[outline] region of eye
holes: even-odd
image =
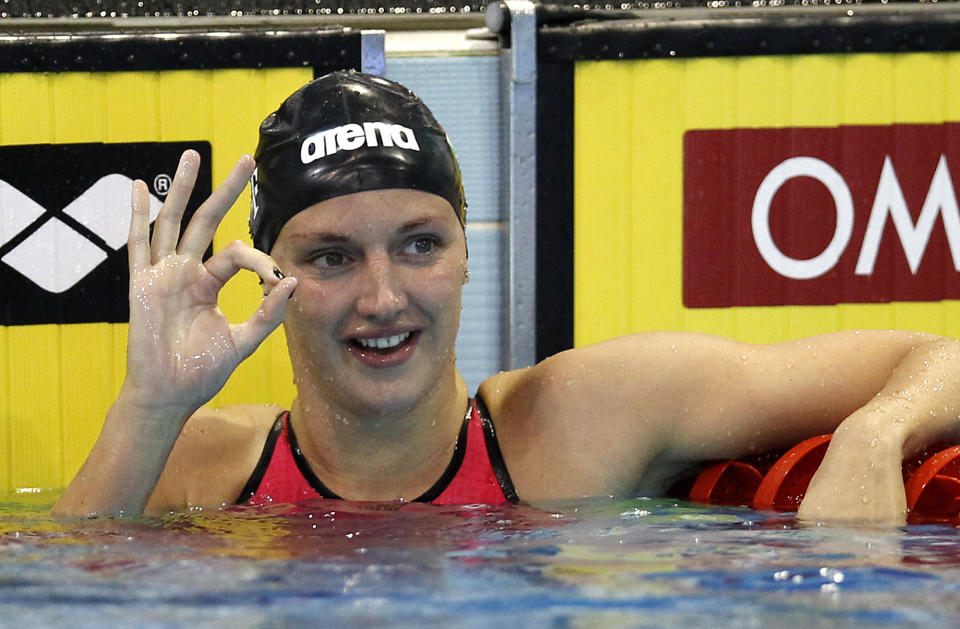
[[[439,244],[436,238],[429,236],[418,236],[408,242],[402,250],[402,254],[409,255],[421,256],[433,253]]]
[[[315,255],[311,260],[312,264],[324,270],[335,270],[341,268],[349,262],[349,258],[344,253],[337,251],[322,251]]]

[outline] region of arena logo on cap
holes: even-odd
[[[189,215],[210,192],[210,147],[206,142],[177,143],[49,144],[0,147],[0,304],[0,326],[57,323],[119,322],[128,321],[126,241],[129,228],[131,190],[133,179],[144,179],[151,190],[150,216],[155,219],[168,190],[180,155],[187,147],[200,151],[202,162],[197,188],[188,207]]]
[[[300,156],[303,164],[307,164],[342,150],[351,151],[365,146],[370,147],[382,146],[387,147],[396,146],[405,149],[419,151],[420,148],[413,130],[402,125],[383,122],[365,122],[361,124],[351,123],[329,129],[311,135],[302,142]]]
[[[710,307],[930,301],[960,298],[960,216],[951,166],[960,166],[959,123],[908,124],[772,129],[689,130],[684,139],[683,300],[687,307]]]

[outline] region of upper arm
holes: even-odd
[[[864,404],[883,387],[901,358],[914,347],[935,337],[897,331],[865,331],[838,333],[772,345],[752,345],[709,335],[669,332],[636,334],[561,353],[530,369],[493,378],[480,391],[495,399],[497,421],[505,423],[511,442],[501,444],[509,468],[513,458],[523,475],[533,476],[540,460],[555,474],[592,479],[600,486],[629,487],[656,467],[708,459],[732,457],[786,447],[812,435],[831,431],[848,415]]]
[[[236,501],[258,461],[271,426],[281,408],[270,406],[234,406],[221,409],[201,409],[187,421],[177,440],[145,510],[148,514],[194,507],[219,507]]]
[[[849,415],[870,401],[887,383],[897,366],[911,350],[937,337],[918,333],[889,330],[841,332],[768,345],[753,345],[708,337],[690,347],[687,352],[702,352],[702,358],[683,360],[688,375],[679,378],[685,391],[681,397],[688,408],[674,408],[671,435],[665,442],[668,450],[676,458],[696,459],[730,457],[788,447],[809,436],[831,432]]]
[[[613,355],[631,355],[626,367],[632,380],[649,379],[656,387],[645,386],[624,392],[638,408],[643,431],[658,440],[660,455],[669,459],[692,460],[727,457],[788,447],[809,436],[833,431],[838,424],[880,391],[904,356],[916,347],[936,337],[924,334],[891,330],[842,332],[765,345],[755,345],[707,335],[672,333],[627,337],[596,346],[593,358],[599,380],[610,382],[610,368],[601,366]],[[602,404],[603,397],[617,395],[616,388],[597,382],[594,404]]]

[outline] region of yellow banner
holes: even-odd
[[[212,147],[212,175],[214,187],[224,178],[241,154],[255,151],[259,124],[284,98],[313,77],[311,68],[288,69],[89,73],[31,73],[0,75],[0,145],[144,142],[207,141]],[[88,323],[0,326],[0,491],[28,487],[62,487],[71,479],[94,443],[106,411],[122,383],[125,366],[126,324]],[[288,402],[295,396],[282,331],[276,332],[237,372],[212,404]],[[231,321],[243,320],[258,307],[261,293],[256,277],[249,276],[230,282],[221,295],[221,307]],[[250,196],[245,193],[227,216],[214,242],[215,250],[235,238],[250,242],[246,223]],[[49,173],[53,185],[70,173]]]

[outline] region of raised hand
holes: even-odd
[[[281,323],[288,299],[297,285],[295,278],[284,278],[271,257],[239,241],[232,242],[204,262],[202,258],[220,222],[244,188],[255,166],[248,154],[240,159],[221,186],[199,207],[180,238],[181,221],[198,173],[199,155],[191,150],[183,154],[169,194],[155,222],[152,243],[149,237],[149,195],[145,184],[139,180],[134,184],[129,242],[130,288],[130,318],[126,380],[122,396],[156,417],[166,412],[184,418],[216,395],[236,367]],[[244,323],[229,324],[217,305],[219,290],[242,268],[258,273],[267,292],[259,308]]]

